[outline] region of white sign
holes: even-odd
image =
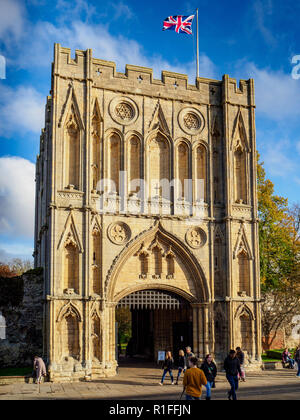
[[[158,361],[164,361],[165,359],[165,351],[158,351]]]

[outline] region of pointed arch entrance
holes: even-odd
[[[156,360],[158,350],[165,351],[169,349],[178,353],[179,348],[189,345],[193,348],[194,352],[201,357],[208,351],[210,338],[209,333],[209,310],[210,290],[199,260],[194,257],[187,247],[180,239],[166,231],[159,221],[151,228],[132,240],[114,261],[106,280],[105,289],[110,312],[108,316],[112,323],[110,328],[112,332],[110,345],[112,361],[118,341],[121,339],[122,331],[115,331],[115,320],[120,323],[119,315],[122,310],[130,325],[129,338],[132,338],[135,354],[141,353],[152,360]],[[174,302],[170,307],[159,307],[159,301],[163,305],[164,299],[169,299],[170,297],[179,303],[177,308]],[[144,335],[148,337],[148,344],[139,339],[135,342],[134,334],[139,335],[138,331],[143,331]],[[152,301],[152,308],[144,299],[146,295]],[[134,307],[134,302],[136,298],[140,299],[139,307]],[[130,341],[123,340],[123,347]],[[133,335],[133,329],[137,330]]]
[[[118,303],[116,308],[117,336],[118,357],[120,361],[126,357],[151,360],[156,362],[159,351],[171,351],[176,361],[179,350],[189,346],[193,346],[193,311],[190,302],[183,296],[170,291],[158,289],[144,289],[132,293],[123,297]]]

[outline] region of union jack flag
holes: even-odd
[[[185,16],[179,15],[177,16],[170,16],[164,20],[163,29],[164,30],[173,30],[178,33],[192,34],[192,23],[195,15]]]

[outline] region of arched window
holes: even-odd
[[[235,194],[235,202],[242,203],[247,203],[247,194],[246,171],[246,156],[245,151],[239,143],[235,150],[234,155],[234,176],[235,186],[234,190]]]
[[[92,357],[94,361],[101,361],[101,337],[100,320],[99,316],[95,313],[92,318],[91,329],[92,349]]]
[[[140,139],[136,136],[131,137],[129,142],[128,159],[128,190],[129,196],[134,193],[138,193],[140,189],[140,180],[141,176],[140,171]]]
[[[159,196],[169,200],[170,199],[170,195],[169,182],[167,185],[167,190],[162,184],[162,180],[170,181],[170,152],[168,143],[165,137],[159,133],[153,138],[152,138],[149,144],[149,184],[150,196]],[[157,189],[158,185],[160,188]]]
[[[6,338],[6,321],[4,317],[0,311],[0,340],[5,340]]]
[[[248,256],[245,251],[241,251],[238,255],[238,285],[237,283],[238,293],[240,293],[245,292],[249,297],[250,293],[250,273],[249,260]]]
[[[178,198],[188,200],[188,192],[189,194],[187,181],[189,178],[189,150],[187,144],[183,142],[181,142],[178,147],[177,150],[177,174],[179,183],[178,188]]]
[[[152,251],[153,252],[154,264],[154,277],[157,278],[161,278],[162,270],[162,251],[159,246],[155,246]]]
[[[100,170],[101,155],[100,144],[100,126],[101,120],[96,105],[95,105],[91,123],[91,130],[92,152],[92,159],[91,163],[92,167],[92,189],[96,191],[97,184],[100,180],[100,175],[101,177]]]
[[[100,235],[98,231],[94,231],[92,235],[92,247],[93,263],[92,267],[93,279],[92,289],[93,293],[98,294],[100,294],[100,269],[101,261],[100,240]]]
[[[251,319],[249,315],[244,314],[240,317],[239,321],[240,323],[239,331],[240,330],[240,342],[239,346],[250,355],[252,352],[252,323]]]
[[[75,114],[74,108],[72,105],[70,114],[65,125],[65,140],[64,155],[65,166],[65,186],[67,187],[71,185],[75,188],[79,189],[80,162],[80,134],[78,125]]]
[[[62,357],[71,357],[75,359],[79,359],[80,354],[79,339],[79,328],[78,321],[75,314],[71,313],[63,319],[62,322]]]
[[[140,272],[141,271],[140,277],[142,278],[146,278],[148,274],[149,267],[148,266],[148,254],[147,254],[143,252],[142,254],[141,252],[139,256],[141,268]]]
[[[214,276],[214,292],[216,297],[223,297],[225,292],[224,288],[223,275],[224,270],[223,259],[222,246],[222,242],[220,238],[216,238],[215,240],[214,261],[214,267],[215,271]]]
[[[109,176],[111,183],[110,192],[114,192],[119,195],[120,191],[119,179],[121,167],[121,142],[119,136],[115,134],[114,134],[110,137],[109,142]]]
[[[70,243],[65,246],[64,253],[63,270],[64,268],[64,289],[73,289],[77,294],[79,291],[79,253],[77,247],[72,243]]]
[[[195,164],[196,172],[196,201],[199,201],[204,200],[204,202],[207,202],[207,155],[205,147],[203,145],[199,145],[196,150]]]

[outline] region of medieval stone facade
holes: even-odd
[[[84,51],[76,50],[75,58],[71,58],[71,50],[55,44],[51,91],[46,104],[46,125],[41,135],[40,154],[37,159],[36,182],[35,266],[45,268],[45,309],[44,354],[48,358],[51,380],[56,381],[101,377],[116,374],[116,352],[115,315],[117,305],[129,295],[146,290],[169,295],[185,302],[184,309],[173,309],[173,316],[153,305],[151,329],[154,352],[174,347],[175,335],[166,338],[162,328],[169,332],[173,322],[189,322],[192,329],[191,344],[195,353],[202,356],[211,351],[220,362],[229,349],[238,345],[243,347],[251,364],[256,365],[260,360],[261,347],[257,201],[254,85],[253,80],[241,81],[239,85],[226,74],[221,81],[197,78],[196,85],[190,85],[185,75],[163,71],[161,80],[154,79],[152,69],[127,65],[125,74],[116,72],[115,63],[93,58],[91,50]]]

